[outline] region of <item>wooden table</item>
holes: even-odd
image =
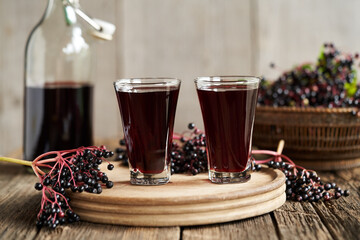
[[[328,202],[308,203],[302,203],[287,201],[280,209],[265,215],[244,220],[211,225],[188,227],[166,227],[162,228],[150,227],[132,227],[96,224],[84,222],[60,226],[53,230],[45,228],[38,231],[35,225],[36,215],[39,209],[41,197],[39,192],[34,189],[34,185],[37,180],[35,176],[26,172],[24,167],[0,162],[0,239],[102,239],[181,239],[185,240],[192,239],[360,239],[360,168],[335,172],[318,173],[325,180],[335,182],[344,189],[350,189],[351,196]]]

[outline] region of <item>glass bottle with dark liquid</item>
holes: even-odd
[[[77,84],[73,82],[61,82],[47,85],[40,87],[26,87],[25,128],[25,149],[24,153],[27,160],[30,160],[43,153],[48,151],[55,150],[72,149],[81,146],[88,146],[92,145],[92,112],[93,86],[89,84]]]
[[[31,160],[45,152],[55,150],[73,149],[82,146],[88,146],[93,144],[92,122],[93,96],[92,72],[93,52],[93,37],[85,31],[84,25],[78,21],[75,9],[80,6],[78,0],[48,0],[48,5],[44,15],[40,21],[30,34],[26,47],[25,66],[24,76],[25,80],[24,127],[24,159]]]

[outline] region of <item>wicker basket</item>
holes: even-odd
[[[347,168],[360,166],[360,117],[356,117],[350,114],[354,108],[339,108],[335,109],[317,108],[279,107],[257,107],[253,138],[253,145],[263,149],[276,149],[279,139],[285,139],[285,145],[284,153],[301,165],[305,167],[317,170],[330,170]]]

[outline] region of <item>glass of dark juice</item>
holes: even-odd
[[[202,113],[206,137],[206,147],[208,159],[209,179],[214,183],[232,183],[245,182],[250,179],[251,152],[253,128],[259,82],[259,78],[247,76],[221,76],[217,77],[200,77],[195,80],[197,91]]]
[[[171,160],[170,156],[175,115],[176,108],[180,85],[180,80],[171,78],[134,78],[130,79],[121,79],[115,82],[114,85],[117,96],[122,121],[125,140],[128,153],[130,172],[130,183],[138,185],[158,185],[167,183],[170,179],[171,171]]]

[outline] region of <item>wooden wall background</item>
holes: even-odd
[[[360,50],[360,16],[358,12],[360,1],[356,0],[240,0],[81,0],[81,6],[92,16],[115,23],[117,27],[115,40],[98,45],[97,83],[96,84],[95,134],[97,138],[118,137],[122,134],[120,119],[112,82],[122,77],[161,76],[177,77],[183,80],[177,111],[175,130],[182,131],[191,120],[202,128],[202,119],[193,81],[196,76],[231,74],[241,74],[262,75],[273,77],[280,73],[269,68],[269,63],[274,62],[282,69],[287,69],[299,62],[315,60],[322,42],[333,41],[337,46],[346,51],[352,52]],[[23,116],[23,67],[25,42],[30,31],[40,18],[46,6],[46,0],[0,0],[0,155],[10,152],[22,146]]]

